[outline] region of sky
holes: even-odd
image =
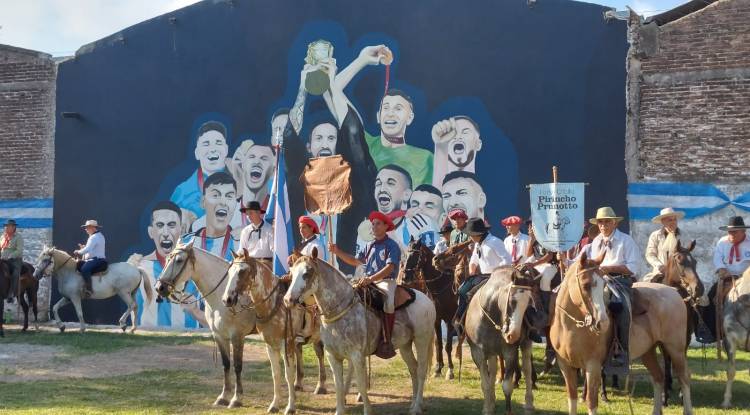
[[[45,52],[55,56],[72,56],[79,47],[92,42],[143,21],[197,2],[199,0],[0,0],[0,43],[13,46]],[[688,0],[590,0],[589,3],[595,3],[624,10],[627,5],[643,16],[648,16],[672,9]]]

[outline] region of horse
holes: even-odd
[[[731,407],[732,393],[732,386],[735,376],[736,352],[739,350],[750,351],[750,268],[747,268],[741,277],[734,282],[734,286],[727,296],[724,306],[724,315],[723,327],[725,335],[723,339],[723,346],[727,353],[727,380],[722,407],[727,408]]]
[[[497,375],[498,357],[502,358],[507,364],[507,370],[503,374],[502,387],[505,399],[506,414],[511,414],[511,397],[515,384],[513,377],[517,370],[519,346],[523,349],[523,368],[525,379],[531,379],[532,344],[523,330],[525,313],[532,300],[533,281],[517,278],[518,272],[511,267],[503,267],[494,271],[488,280],[473,297],[467,310],[466,323],[466,334],[472,357],[479,371],[484,398],[483,415],[495,414],[495,380]],[[532,382],[526,381],[525,412],[533,411],[533,401]]]
[[[228,280],[222,298],[224,305],[228,307],[236,307],[240,293],[248,293],[256,312],[256,322],[259,333],[266,344],[267,352],[271,365],[272,376],[274,384],[274,397],[267,411],[272,412],[279,411],[277,406],[281,395],[281,374],[278,357],[283,356],[288,393],[288,404],[284,414],[294,413],[296,409],[295,390],[302,390],[301,378],[293,371],[296,363],[301,366],[302,355],[297,353],[299,349],[293,345],[295,329],[301,326],[303,317],[297,310],[286,307],[281,299],[284,293],[281,288],[283,284],[273,275],[270,264],[250,257],[244,249],[238,255],[233,252],[233,260],[228,271]],[[325,384],[326,376],[323,360],[324,352],[319,331],[313,333],[309,341],[313,344],[318,360],[319,378],[314,394],[326,394]]]
[[[569,413],[577,414],[577,368],[584,369],[588,386],[586,397],[589,414],[596,414],[598,405],[597,394],[601,381],[602,365],[606,358],[613,332],[604,297],[605,281],[598,268],[602,258],[592,261],[588,260],[584,252],[569,268],[557,294],[550,335],[553,345],[558,355],[558,363],[566,383]],[[683,414],[693,414],[686,354],[687,312],[677,312],[686,309],[681,297],[673,288],[654,283],[638,282],[633,285],[634,304],[638,302],[648,310],[645,314],[633,315],[630,331],[630,359],[640,358],[651,374],[654,393],[653,414],[661,414],[664,377],[656,356],[656,345],[660,343],[671,358],[681,384],[683,399]]]
[[[123,262],[110,264],[105,272],[94,274],[92,278],[92,285],[93,291],[89,299],[106,299],[117,295],[124,301],[127,307],[125,311],[119,320],[119,325],[124,333],[127,327],[127,319],[130,314],[132,324],[131,333],[137,329],[137,307],[136,294],[141,283],[143,283],[148,301],[152,301],[153,293],[146,273],[134,264]],[[81,306],[82,294],[85,282],[82,276],[76,269],[76,261],[67,253],[52,247],[45,246],[40,253],[37,262],[33,276],[38,279],[42,276],[58,277],[58,290],[62,297],[53,307],[54,318],[60,332],[64,332],[66,327],[59,317],[59,309],[72,301],[80,324],[80,333],[85,332],[86,325]]]
[[[473,241],[469,240],[464,242],[450,246],[447,250],[434,256],[432,260],[433,267],[440,272],[452,272],[454,276],[454,287],[458,287],[468,276],[468,270],[469,260],[471,256],[473,247]]]
[[[226,287],[229,263],[222,258],[200,248],[193,246],[193,240],[185,244],[179,242],[167,256],[163,270],[156,284],[156,291],[165,299],[170,298],[181,303],[189,303],[198,302],[202,297],[205,302],[205,316],[221,356],[224,374],[224,382],[222,391],[213,404],[215,406],[227,406],[231,408],[242,406],[242,395],[243,391],[241,377],[245,336],[251,333],[256,323],[256,312],[250,305],[236,313],[224,306],[220,297]],[[201,298],[190,299],[191,295],[184,293],[186,284],[191,278],[200,293]],[[233,396],[228,400],[231,388],[230,357],[233,357],[236,382]],[[181,298],[175,298],[177,293]]]
[[[33,277],[34,268],[30,263],[23,262],[22,268],[19,277],[17,298],[24,314],[24,319],[22,331],[28,331],[29,306],[31,306],[34,316],[35,327],[38,331],[38,317],[37,294],[39,286],[38,280]],[[5,260],[0,260],[0,302],[6,298],[11,284],[10,277],[11,279],[10,268]],[[4,307],[0,304],[0,337],[4,337],[4,331],[3,327],[4,317]]]
[[[408,247],[408,253],[403,270],[404,284],[422,284],[425,288],[428,295],[434,302],[437,314],[434,328],[437,342],[435,346],[437,366],[434,371],[434,377],[440,377],[444,364],[442,352],[443,343],[441,321],[446,324],[446,339],[444,347],[448,362],[447,380],[454,379],[452,352],[453,345],[452,340],[456,333],[452,323],[457,307],[457,296],[454,286],[452,272],[445,272],[437,270],[432,263],[433,252],[419,240],[412,240]]]
[[[301,256],[291,268],[292,282],[284,297],[287,306],[310,295],[314,296],[322,315],[321,338],[327,351],[327,357],[332,370],[336,387],[336,415],[344,415],[345,396],[349,386],[343,375],[343,360],[348,359],[357,379],[357,384],[363,403],[365,415],[371,414],[372,410],[367,391],[366,358],[376,350],[382,329],[382,323],[378,313],[366,306],[343,274],[317,257],[317,250],[313,250],[313,256]],[[424,410],[423,394],[427,372],[432,360],[433,329],[436,316],[435,306],[424,293],[414,290],[415,296],[413,303],[396,311],[396,322],[392,335],[392,343],[399,351],[408,368],[412,382],[412,397],[409,414],[422,414]],[[416,358],[412,349],[413,345],[416,350]]]

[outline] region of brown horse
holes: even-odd
[[[37,279],[33,277],[34,268],[31,264],[24,262],[22,268],[19,278],[17,298],[24,313],[24,321],[22,331],[28,330],[28,323],[29,306],[30,304],[34,315],[35,326],[38,328],[38,320],[37,315],[38,311],[37,302],[37,294],[39,283]],[[8,264],[5,260],[0,260],[0,301],[4,301],[10,289],[11,277],[10,269]],[[0,337],[4,337],[4,331],[3,327],[4,317],[4,308],[0,303]]]
[[[602,364],[606,358],[613,334],[604,296],[605,282],[599,271],[600,261],[589,261],[584,253],[569,267],[556,299],[555,312],[552,318],[551,339],[558,356],[558,363],[566,383],[569,413],[577,414],[577,368],[584,369],[588,386],[586,399],[589,415],[597,413]],[[683,414],[693,414],[686,354],[687,313],[682,299],[675,289],[660,284],[640,282],[633,285],[633,300],[646,309],[646,313],[633,316],[630,333],[630,359],[640,358],[651,374],[654,393],[654,403],[653,414],[662,414],[662,394],[664,378],[656,356],[656,345],[661,344],[670,356],[681,383],[683,398]]]
[[[451,354],[453,346],[452,341],[456,333],[452,323],[457,307],[457,297],[453,281],[453,273],[449,271],[441,271],[435,268],[432,262],[434,256],[432,251],[419,240],[412,240],[409,245],[407,257],[403,268],[404,276],[403,280],[404,284],[411,284],[424,286],[427,294],[434,302],[437,314],[435,325],[435,333],[437,341],[435,347],[437,363],[433,377],[440,377],[444,365],[442,351],[443,347],[447,356],[448,364],[448,370],[446,374],[446,379],[454,379],[454,366]],[[446,341],[443,345],[441,321],[446,324]]]

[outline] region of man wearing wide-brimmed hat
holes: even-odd
[[[448,249],[450,245],[451,239],[450,239],[452,231],[454,230],[452,225],[449,221],[441,227],[439,231],[441,238],[437,243],[433,251],[434,255],[437,255],[444,252]]]
[[[266,224],[262,216],[265,212],[258,201],[250,201],[239,210],[247,216],[250,223],[242,230],[240,238],[240,250],[245,249],[250,257],[258,259],[273,260],[273,237],[272,226]]]
[[[463,328],[463,322],[464,314],[469,303],[469,292],[475,287],[487,279],[493,271],[502,266],[511,265],[511,258],[504,245],[503,241],[489,233],[490,227],[482,218],[476,217],[468,221],[466,227],[466,231],[471,239],[474,241],[474,247],[469,264],[469,276],[461,285],[458,290],[459,300],[454,325],[460,332]]]
[[[107,265],[105,250],[105,239],[103,235],[100,231],[101,227],[96,220],[87,220],[81,227],[89,236],[85,246],[79,243],[79,249],[74,251],[74,254],[82,256],[82,260],[78,265],[78,270],[84,278],[85,284],[85,290],[83,294],[83,298],[88,298],[93,292],[91,280],[92,274],[106,269]]]
[[[684,212],[674,210],[671,206],[660,210],[660,214],[651,219],[653,223],[661,225],[661,228],[651,233],[647,245],[645,257],[652,270],[642,278],[645,281],[652,282],[660,282],[664,275],[664,271],[669,255],[669,250],[672,249],[672,244],[680,241],[683,247],[687,247],[690,241],[685,235],[683,230],[678,227],[678,221],[684,217]]]
[[[4,225],[4,231],[0,239],[0,258],[8,263],[11,276],[11,286],[7,296],[8,303],[12,303],[14,297],[17,293],[20,274],[23,264],[23,239],[17,232],[17,225],[14,219],[8,219]]]
[[[701,314],[710,331],[710,336],[705,333],[695,333],[698,340],[703,343],[710,343],[714,341],[716,334],[716,311],[715,304],[717,293],[722,284],[717,284],[717,280],[721,282],[729,282],[740,277],[750,265],[750,241],[747,237],[747,231],[750,227],[745,224],[744,219],[740,216],[730,217],[727,225],[718,228],[728,233],[717,242],[714,252],[713,264],[715,269],[715,277],[710,281],[704,281],[704,292],[708,293],[709,304],[701,308]]]
[[[618,223],[623,220],[622,216],[617,216],[611,207],[602,207],[597,210],[595,217],[590,219],[590,223],[597,225],[600,231],[599,235],[588,245],[582,250],[590,259],[597,259],[604,254],[603,259],[599,267],[600,271],[605,274],[607,284],[612,295],[609,306],[614,318],[617,338],[619,343],[605,368],[605,373],[615,375],[627,375],[629,368],[629,339],[631,316],[631,292],[636,273],[640,267],[641,256],[639,248],[631,237],[617,229]]]

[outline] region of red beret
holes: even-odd
[[[522,223],[522,219],[518,216],[509,216],[501,221],[502,226],[519,225]]]
[[[320,233],[317,223],[311,218],[307,216],[300,216],[298,220],[299,225],[300,224],[305,224],[312,228],[313,232],[313,233],[318,234]]]
[[[457,208],[450,210],[447,216],[451,219],[455,219],[460,218],[468,219],[468,217],[466,213],[463,209]]]
[[[381,221],[386,224],[388,232],[393,230],[396,228],[395,227],[392,221],[389,217],[382,213],[378,211],[374,211],[372,212],[371,212],[368,218],[371,222],[376,219]]]

